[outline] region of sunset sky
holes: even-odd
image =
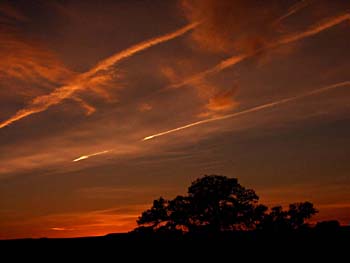
[[[238,178],[242,185],[255,189],[263,204],[272,205],[311,200],[320,212],[313,220],[337,219],[343,224],[350,224],[350,3],[346,0],[139,0],[98,1],[86,0],[0,0],[0,238],[86,236],[129,231],[135,227],[137,217],[158,197],[172,198],[185,193],[190,182],[204,174],[218,174]]]

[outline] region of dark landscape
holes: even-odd
[[[215,175],[211,175],[196,179],[188,189],[188,196],[178,196],[172,200],[166,200],[161,197],[153,202],[153,206],[142,213],[137,222],[139,227],[128,233],[113,233],[97,237],[57,238],[22,239],[1,241],[0,246],[6,248],[44,249],[50,251],[63,250],[68,253],[91,249],[97,252],[101,250],[110,252],[117,251],[121,254],[127,253],[131,250],[136,251],[145,251],[157,248],[158,256],[176,251],[189,255],[196,255],[203,258],[207,255],[225,256],[230,255],[231,251],[236,251],[237,256],[246,251],[276,251],[276,253],[287,253],[294,250],[292,257],[301,255],[308,256],[314,249],[321,250],[316,255],[341,255],[346,252],[346,247],[350,239],[350,226],[341,226],[337,220],[319,222],[312,226],[305,221],[318,212],[310,202],[297,203],[289,205],[289,210],[284,210],[278,206],[269,209],[265,206],[258,203],[258,197],[252,189],[247,189],[240,185],[237,179]]]

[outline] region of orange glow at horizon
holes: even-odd
[[[152,206],[152,200],[149,200],[149,204],[140,209],[137,214],[129,214],[113,216],[98,214],[94,215],[94,212],[83,214],[77,214],[71,218],[74,222],[74,224],[67,224],[62,220],[60,216],[52,217],[48,223],[46,219],[44,219],[37,221],[37,229],[26,229],[27,233],[35,232],[35,235],[29,235],[25,236],[21,235],[9,237],[5,236],[0,236],[0,238],[10,239],[10,238],[37,237],[68,238],[72,237],[103,236],[112,233],[126,233],[131,231],[137,227],[136,221],[141,212]],[[334,214],[335,208],[341,208],[343,212],[336,217],[342,225],[348,225],[347,216],[347,212],[350,207],[350,203],[345,203],[343,204],[331,204],[329,205],[315,204],[316,208],[320,210],[316,216],[308,221],[312,224],[316,224],[319,220],[326,220],[335,219]],[[270,198],[268,203],[264,202],[267,196],[263,195],[259,195],[261,198],[263,203],[269,206],[270,208],[275,205],[280,205],[280,199]],[[98,223],[87,224],[86,219],[98,220]],[[295,201],[294,199],[288,200],[287,198],[286,203],[283,207],[287,207],[287,203]],[[55,222],[55,226],[50,226],[53,224],[51,221]]]

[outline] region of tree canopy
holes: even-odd
[[[256,229],[279,230],[296,230],[306,226],[305,221],[318,212],[310,202],[297,203],[289,205],[289,210],[285,211],[280,206],[274,207],[269,211],[267,206],[258,203],[259,198],[254,190],[243,187],[236,178],[230,178],[219,175],[207,175],[196,180],[190,185],[186,196],[178,196],[171,200],[167,200],[161,197],[153,202],[152,207],[141,214],[137,221],[139,229],[148,229],[156,232],[161,231],[180,231],[185,232],[208,231],[213,232],[239,230],[252,230]]]
[[[288,210],[283,210],[282,206],[276,206],[272,208],[270,213],[265,215],[263,219],[258,227],[261,229],[273,231],[277,232],[286,231],[297,230],[308,226],[305,221],[310,218],[318,212],[314,207],[312,203],[308,202],[303,202],[297,203],[290,204]]]

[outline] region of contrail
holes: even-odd
[[[103,151],[87,155],[84,155],[77,158],[72,161],[72,162],[76,162],[87,159],[91,157],[107,153],[111,151],[112,150],[106,150],[104,151]]]
[[[104,70],[109,67],[113,65],[117,62],[121,60],[131,56],[141,51],[149,48],[155,45],[171,40],[180,36],[193,29],[199,25],[199,21],[194,23],[190,24],[171,33],[158,37],[147,40],[135,45],[104,60],[99,63],[93,68],[88,73],[93,74],[99,71]]]
[[[301,39],[315,35],[323,31],[339,24],[347,20],[350,20],[350,13],[345,14],[334,17],[333,18],[318,24],[312,26],[308,29],[304,31],[297,33],[292,34],[281,39],[277,44],[271,46],[273,47],[294,42]]]
[[[277,23],[287,18],[302,9],[306,7],[310,4],[311,0],[301,0],[289,8],[287,13],[282,16],[281,17],[277,19],[275,23]]]
[[[192,23],[173,32],[157,37],[147,40],[132,46],[105,59],[100,62],[88,71],[77,76],[70,84],[62,86],[56,89],[49,94],[37,97],[26,107],[20,110],[14,115],[8,119],[0,123],[0,129],[5,127],[17,121],[30,115],[44,111],[50,107],[59,103],[63,100],[72,96],[77,91],[87,89],[89,83],[98,72],[106,70],[118,62],[127,58],[137,53],[156,45],[176,38],[195,28],[200,23]]]
[[[203,124],[212,122],[231,118],[236,117],[250,113],[256,112],[265,109],[270,108],[293,101],[307,97],[322,93],[336,88],[350,85],[350,81],[343,82],[331,85],[315,90],[299,95],[292,97],[286,98],[278,101],[272,102],[258,106],[245,110],[222,116],[203,120],[192,123],[176,128],[166,131],[149,136],[142,139],[142,141],[150,140],[151,139],[165,135],[182,130]]]
[[[327,20],[316,24],[310,27],[304,31],[291,34],[284,37],[274,43],[272,43],[262,48],[258,49],[253,52],[245,54],[237,55],[228,58],[222,61],[213,67],[192,76],[179,83],[172,84],[166,89],[171,88],[178,88],[190,84],[196,84],[197,81],[203,79],[208,76],[212,74],[217,73],[227,68],[235,65],[241,62],[246,59],[254,56],[264,51],[278,47],[282,45],[287,44],[309,37],[313,36],[323,31],[339,24],[347,20],[350,20],[350,13],[345,13],[347,14],[340,15]]]

